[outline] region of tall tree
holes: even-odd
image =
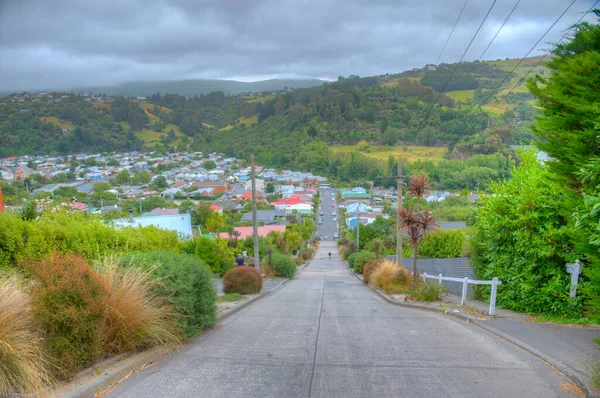
[[[600,24],[581,23],[574,27],[575,31],[569,42],[557,45],[554,51],[555,57],[546,64],[554,72],[547,78],[537,75],[534,79],[530,79],[527,85],[538,100],[542,115],[534,122],[533,131],[539,139],[538,146],[554,160],[548,162],[550,168],[571,186],[580,189],[582,184],[575,174],[585,162],[600,148],[600,136],[598,132],[600,116],[600,54]],[[596,17],[600,18],[600,10],[595,10]]]

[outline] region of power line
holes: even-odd
[[[425,123],[429,117],[435,105],[438,101],[445,90],[448,84],[454,75],[460,64],[466,55],[468,51],[488,17],[497,1],[498,0],[494,0],[493,2],[477,30],[471,39],[467,47],[463,53],[460,59],[456,64],[453,70],[436,99],[432,104],[427,114],[423,120],[423,123]]]
[[[460,19],[467,5],[469,0],[466,0],[462,8],[448,37],[436,61],[435,65],[438,65],[440,59],[451,38]]]
[[[493,43],[498,35],[505,25],[519,4],[521,0],[518,0],[496,33],[479,58],[480,62],[482,60],[485,54],[490,47]]]
[[[514,72],[521,64],[527,57],[538,45],[543,39],[558,22],[566,13],[577,0],[573,0],[561,14],[552,24],[540,38],[531,48],[519,61],[515,66],[504,78],[492,91],[485,99],[482,103],[484,104],[488,102],[488,101],[501,86]],[[482,110],[480,104],[479,109]]]
[[[553,52],[556,47],[567,37],[574,28],[574,26],[571,26],[560,39],[559,41],[555,43],[553,47],[545,53],[541,59],[533,65],[525,75],[523,79],[527,78],[532,71],[552,52]],[[519,80],[509,91],[496,102],[494,106],[490,109],[488,115],[494,109],[515,89],[519,86],[520,82]],[[575,25],[581,22],[586,15],[600,2],[600,0],[597,0],[580,18],[575,24]]]
[[[519,62],[513,69],[503,80],[492,92],[496,91],[500,86],[514,71],[535,48],[540,42],[566,13],[577,0],[573,0],[569,5],[562,13],[553,23],[527,53]],[[473,110],[469,115],[469,117],[473,115],[477,110],[479,110],[485,113],[490,116],[492,110],[513,90],[517,87],[520,82],[517,83],[507,94],[492,108],[488,111],[483,110],[480,104],[477,109]],[[572,28],[566,32],[560,40],[556,43],[552,49],[547,52],[544,56],[545,58],[567,35]],[[577,22],[578,24],[594,7],[594,6],[600,2],[600,0],[597,0],[595,4],[587,10]],[[526,77],[541,61],[537,62],[524,77]],[[466,132],[457,136],[458,139],[457,142],[464,136],[466,135]],[[483,102],[484,105],[491,96],[490,94]]]

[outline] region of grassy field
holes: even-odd
[[[255,124],[258,123],[258,116],[256,115],[255,115],[246,118],[242,117],[238,119],[237,118],[237,123],[242,124],[243,124],[247,127]]]
[[[334,155],[339,155],[348,154],[354,151],[358,151],[368,157],[381,162],[384,167],[387,163],[389,156],[393,156],[396,158],[403,158],[405,161],[412,162],[419,160],[431,160],[437,164],[444,156],[448,149],[444,147],[410,146],[371,146],[365,151],[359,151],[358,145],[338,145],[329,147]]]
[[[155,107],[158,107],[159,110],[165,112],[172,112],[172,110],[168,108],[152,104],[148,103],[140,103],[139,106],[144,110],[153,112]]]
[[[46,116],[44,117],[40,117],[40,120],[44,121],[51,124],[55,125],[61,128],[66,128],[70,130],[74,129],[76,127],[71,122],[60,119],[58,117],[52,116]]]
[[[275,96],[273,95],[267,95],[269,96],[260,97],[248,96],[244,96],[241,98],[247,99],[246,103],[256,103],[258,102],[263,103],[271,99],[275,98]]]
[[[461,90],[457,91],[451,91],[444,93],[451,98],[456,101],[465,102],[468,100],[473,100],[473,98],[475,90]]]

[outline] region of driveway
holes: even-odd
[[[132,375],[112,392],[111,396],[130,397],[435,397],[543,397],[568,396],[570,383],[564,376],[529,353],[470,324],[438,314],[393,306],[378,299],[353,276],[339,258],[333,242],[323,242],[313,261],[298,277],[275,292],[233,315],[167,360],[142,372]],[[329,251],[334,255],[332,261],[326,257]]]

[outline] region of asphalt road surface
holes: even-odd
[[[323,242],[314,259],[300,275],[277,291],[236,313],[168,359],[128,378],[110,394],[116,397],[357,397],[543,397],[570,396],[560,385],[569,386],[568,380],[555,370],[527,352],[472,325],[443,315],[394,306],[382,301],[358,281],[339,259],[333,242]],[[333,255],[333,260],[327,259],[329,250]]]
[[[333,198],[331,194],[336,195],[336,191],[332,189],[321,190],[320,198],[321,200],[320,208],[318,211],[318,218],[323,218],[323,223],[318,226],[318,233],[323,242],[326,240],[331,242],[338,240],[333,236],[338,230],[339,224],[339,220],[333,222],[333,218],[337,216],[338,212],[337,205],[337,199]],[[336,216],[332,216],[335,211]],[[323,216],[319,215],[323,212]],[[331,206],[335,204],[335,207]]]

